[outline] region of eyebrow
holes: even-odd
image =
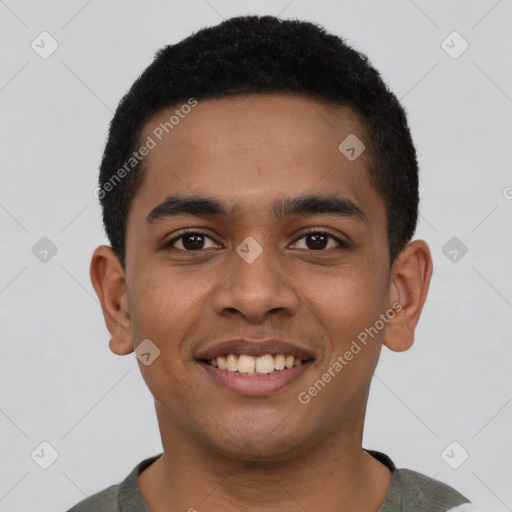
[[[309,195],[290,198],[277,199],[272,206],[271,213],[275,220],[281,220],[287,217],[323,214],[330,214],[342,217],[352,217],[367,221],[366,215],[351,199],[334,194],[329,195]],[[228,217],[233,215],[233,208],[221,199],[208,197],[186,196],[171,195],[150,211],[145,220],[149,225],[164,219],[185,214],[196,216],[217,217]]]

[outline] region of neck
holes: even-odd
[[[168,510],[170,505],[176,510],[220,512],[239,510],[255,512],[326,510],[377,512],[385,498],[391,482],[391,471],[362,449],[362,419],[352,425],[342,425],[333,436],[323,436],[322,441],[308,443],[308,448],[299,453],[283,455],[277,460],[261,459],[243,460],[224,455],[192,438],[188,434],[174,427],[166,413],[157,403],[157,412],[163,443],[163,455],[139,475],[138,483],[144,497],[153,512]]]

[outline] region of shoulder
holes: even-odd
[[[457,491],[448,485],[439,481],[417,472],[407,469],[396,469],[401,479],[402,499],[402,504],[404,512],[410,510],[416,512],[429,512],[436,511],[443,512],[470,501]]]
[[[378,512],[446,512],[450,511],[459,512],[478,510],[470,508],[454,508],[464,504],[470,504],[469,500],[449,485],[412,470],[402,468],[398,469],[390,458],[386,454],[372,450],[365,450],[387,467],[393,473],[391,484],[384,502]]]
[[[88,497],[71,508],[66,512],[119,512],[136,510],[143,512],[151,512],[141,493],[137,483],[137,479],[141,472],[154,462],[158,458],[163,454],[159,454],[145,459],[134,467],[130,473],[121,483],[113,485],[95,494]]]
[[[100,510],[103,512],[120,512],[121,508],[119,506],[119,499],[118,501],[120,484],[115,484],[97,493],[86,498],[67,511],[70,512],[97,512]]]

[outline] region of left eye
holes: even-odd
[[[304,235],[295,242],[296,243],[305,239],[306,249],[315,250],[323,250],[328,249],[333,247],[333,245],[329,246],[329,239],[334,241],[335,243],[334,247],[346,247],[347,244],[338,238],[328,233],[322,232],[311,232]]]

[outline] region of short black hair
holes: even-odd
[[[351,107],[358,116],[366,132],[365,144],[371,155],[370,178],[386,205],[389,252],[391,262],[414,234],[418,213],[418,164],[404,109],[369,62],[367,56],[353,49],[340,37],[330,34],[316,24],[300,20],[284,20],[271,16],[242,16],[229,19],[215,26],[203,28],[176,44],[166,46],[157,51],[154,60],[138,78],[120,102],[112,120],[100,168],[98,195],[102,205],[104,226],[112,247],[124,268],[125,264],[125,238],[129,208],[142,182],[144,173],[143,158],[135,155],[141,146],[141,133],[149,119],[161,110],[187,101],[250,94],[284,93],[309,97],[333,104]]]

